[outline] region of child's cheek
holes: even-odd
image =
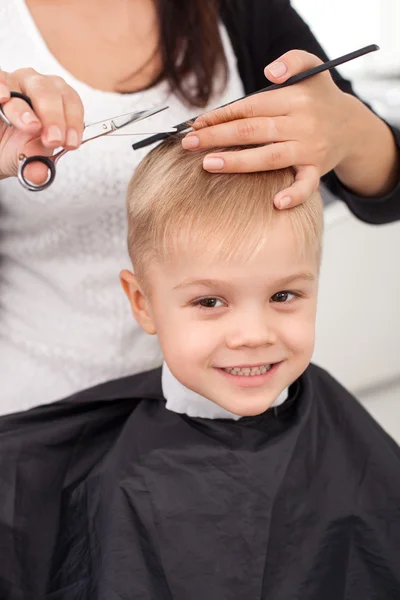
[[[167,341],[169,351],[170,359],[177,363],[178,361],[188,369],[203,367],[209,364],[218,345],[218,339],[216,335],[215,327],[213,328],[211,323],[203,322],[186,322],[175,325],[177,327],[171,328]]]
[[[216,329],[211,322],[191,322],[180,332],[181,336],[180,345],[185,348],[187,355],[197,362],[198,360],[208,356],[212,353],[216,343]]]
[[[291,350],[293,354],[305,353],[306,354],[312,354],[315,340],[315,318],[310,314],[303,314],[300,319],[297,317],[292,319],[288,319],[285,325],[284,332],[283,331],[285,345]]]

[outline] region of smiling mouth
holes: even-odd
[[[233,367],[223,368],[222,370],[229,374],[234,375],[249,377],[257,376],[262,375],[266,373],[271,370],[275,363],[269,363],[271,364],[266,364],[253,367]]]

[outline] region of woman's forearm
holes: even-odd
[[[348,95],[350,112],[349,127],[349,152],[347,157],[335,168],[335,172],[341,182],[355,194],[360,196],[371,197],[383,196],[391,191],[398,183],[400,166],[399,153],[393,134],[387,124],[377,116],[356,98]]]

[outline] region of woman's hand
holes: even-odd
[[[5,114],[12,124],[10,128],[0,120],[0,179],[16,175],[18,168],[18,157],[21,153],[29,157],[38,154],[48,156],[52,155],[55,148],[62,146],[71,150],[77,148],[80,144],[84,126],[83,117],[83,106],[79,96],[62,78],[56,76],[42,75],[27,67],[10,73],[0,71],[0,100]],[[35,184],[43,183],[47,176],[47,168],[41,164],[29,164],[26,169],[26,177]],[[10,91],[17,91],[25,94],[32,100],[33,110],[22,99],[10,98]]]
[[[204,158],[204,168],[211,172],[247,172],[277,169],[293,166],[296,172],[295,184],[276,195],[274,203],[277,208],[292,207],[307,199],[318,186],[320,177],[346,160],[356,156],[360,123],[358,112],[367,110],[358,99],[342,92],[333,81],[330,73],[326,72],[292,86],[278,90],[260,93],[234,103],[224,108],[214,110],[198,118],[194,123],[195,131],[188,134],[182,142],[184,148],[191,150],[224,146],[262,144],[262,146],[236,152],[213,153]],[[265,76],[274,83],[282,83],[292,76],[322,63],[316,56],[299,50],[295,50],[287,53],[265,69]]]

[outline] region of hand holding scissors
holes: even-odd
[[[56,165],[59,159],[70,150],[63,148],[55,154],[51,156],[36,155],[27,157],[26,155],[21,153],[18,158],[19,162],[18,171],[18,178],[22,186],[31,191],[40,191],[49,187],[55,179],[56,171]],[[162,111],[168,107],[163,107],[129,113],[101,121],[85,126],[83,133],[81,144],[118,131],[130,124],[138,122]],[[25,170],[28,165],[34,163],[40,163],[48,168],[48,178],[43,184],[36,184],[29,181],[25,175]],[[11,97],[17,97],[27,102],[32,107],[31,101],[29,97],[23,94],[16,92],[11,92]],[[13,126],[4,113],[0,104],[0,117],[8,127]],[[175,132],[175,127],[164,130],[170,132]],[[150,132],[150,127],[146,132]],[[144,133],[140,131],[140,136]]]
[[[49,187],[55,179],[56,171],[56,165],[59,159],[70,150],[63,148],[52,156],[36,155],[27,157],[23,152],[18,157],[18,178],[22,186],[31,191],[40,191]],[[138,122],[166,109],[166,107],[129,113],[108,119],[85,126],[82,138],[82,144],[100,137],[116,132],[130,124]],[[41,184],[35,184],[28,180],[25,175],[25,170],[28,165],[34,163],[42,163],[48,170],[48,176],[46,181]],[[25,101],[32,109],[32,103],[29,97],[24,94],[17,92],[11,92],[9,96],[19,98]],[[0,117],[7,126],[12,127],[11,123],[4,113],[0,104]],[[165,131],[174,132],[176,128],[170,128]]]
[[[62,79],[55,76],[41,75],[32,69],[21,69],[12,73],[7,73],[0,70],[0,179],[17,175],[22,185],[33,192],[48,188],[54,180],[56,162],[69,150],[75,150],[80,144],[104,135],[141,135],[145,132],[154,133],[161,129],[135,124],[164,109],[135,112],[109,119],[84,127],[83,118],[83,106],[78,94]],[[163,130],[171,132],[175,131],[174,127]],[[53,152],[60,148],[56,155],[52,156]],[[123,130],[129,123],[133,126]]]

